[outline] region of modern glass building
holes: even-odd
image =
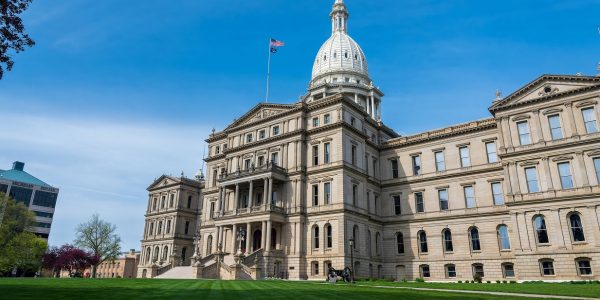
[[[4,193],[14,199],[18,202],[22,203],[35,213],[36,217],[36,222],[31,231],[44,239],[48,239],[54,214],[59,189],[51,186],[39,179],[24,171],[24,162],[15,161],[11,170],[0,170],[0,192]]]

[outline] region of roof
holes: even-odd
[[[0,170],[0,179],[15,181],[28,184],[52,188],[54,188],[43,181],[28,173],[22,170],[16,169],[14,168],[10,170]]]

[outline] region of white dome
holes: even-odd
[[[326,82],[347,82],[358,83],[362,82],[366,84],[370,82],[367,62],[364,53],[360,47],[347,33],[347,23],[349,15],[343,0],[336,0],[330,14],[332,25],[332,35],[320,48],[314,61],[310,86],[316,86]]]
[[[313,67],[311,80],[314,80],[323,75],[334,73],[354,73],[357,75],[362,75],[369,78],[367,61],[363,52],[359,45],[348,35],[342,31],[335,31],[332,35],[321,47],[316,56]]]

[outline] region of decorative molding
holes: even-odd
[[[600,156],[600,150],[592,150],[594,151],[587,152],[587,155],[590,157],[596,157]]]
[[[515,116],[512,118],[512,121],[518,122],[516,121],[521,121],[530,119],[531,116],[530,115],[522,114],[521,115]]]
[[[436,190],[447,189],[449,188],[449,185],[444,185],[446,186],[436,186],[435,188]]]
[[[476,184],[476,182],[472,181],[474,182],[470,182],[460,183],[460,186],[472,186]]]
[[[312,145],[319,144],[322,142],[319,140],[314,140],[310,141],[311,146]]]
[[[329,137],[322,139],[322,142],[328,142],[333,140],[333,138]]]
[[[443,152],[445,149],[445,147],[438,147],[440,148],[436,148],[432,149],[432,152]]]
[[[542,114],[545,115],[547,115],[559,113],[563,111],[561,108],[552,108],[550,109],[544,110]]]
[[[409,156],[413,157],[415,156],[419,156],[423,153],[419,151],[419,152],[410,153]]]
[[[413,194],[419,192],[423,192],[426,190],[424,189],[414,189],[416,190],[411,190],[410,193]]]
[[[275,148],[270,148],[269,151],[272,152],[277,152],[281,150],[281,148],[279,147],[273,147]]]
[[[481,140],[481,142],[485,143],[489,142],[493,142],[498,140],[498,137],[489,137],[491,138],[486,138]]]
[[[572,156],[566,155],[562,155],[557,157],[552,158],[552,161],[555,162],[559,161],[572,160],[573,158]]]
[[[577,108],[580,108],[586,106],[592,106],[598,103],[597,102],[596,100],[586,100],[584,101],[578,102],[576,105]]]
[[[464,143],[456,144],[456,147],[465,147],[470,145],[470,142],[466,142]]]
[[[539,164],[539,162],[537,161],[526,161],[521,163],[518,165],[522,167],[529,166],[534,166]]]
[[[500,182],[504,181],[504,178],[490,178],[492,179],[487,179],[487,182],[493,183],[496,182]]]

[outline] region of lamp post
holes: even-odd
[[[199,231],[197,231],[194,235],[193,237],[194,241],[194,252],[193,257],[197,258],[199,255],[199,242],[201,238],[201,235]]]
[[[351,282],[353,283],[355,282],[354,277],[354,262],[353,258],[354,246],[354,239],[352,236],[349,240],[350,249],[351,263],[351,268],[350,266],[351,274]]]
[[[244,254],[243,253],[241,247],[242,249],[242,244],[245,240],[246,233],[244,229],[243,228],[239,228],[241,229],[237,232],[237,239],[239,243],[238,252],[237,254],[240,255]]]

